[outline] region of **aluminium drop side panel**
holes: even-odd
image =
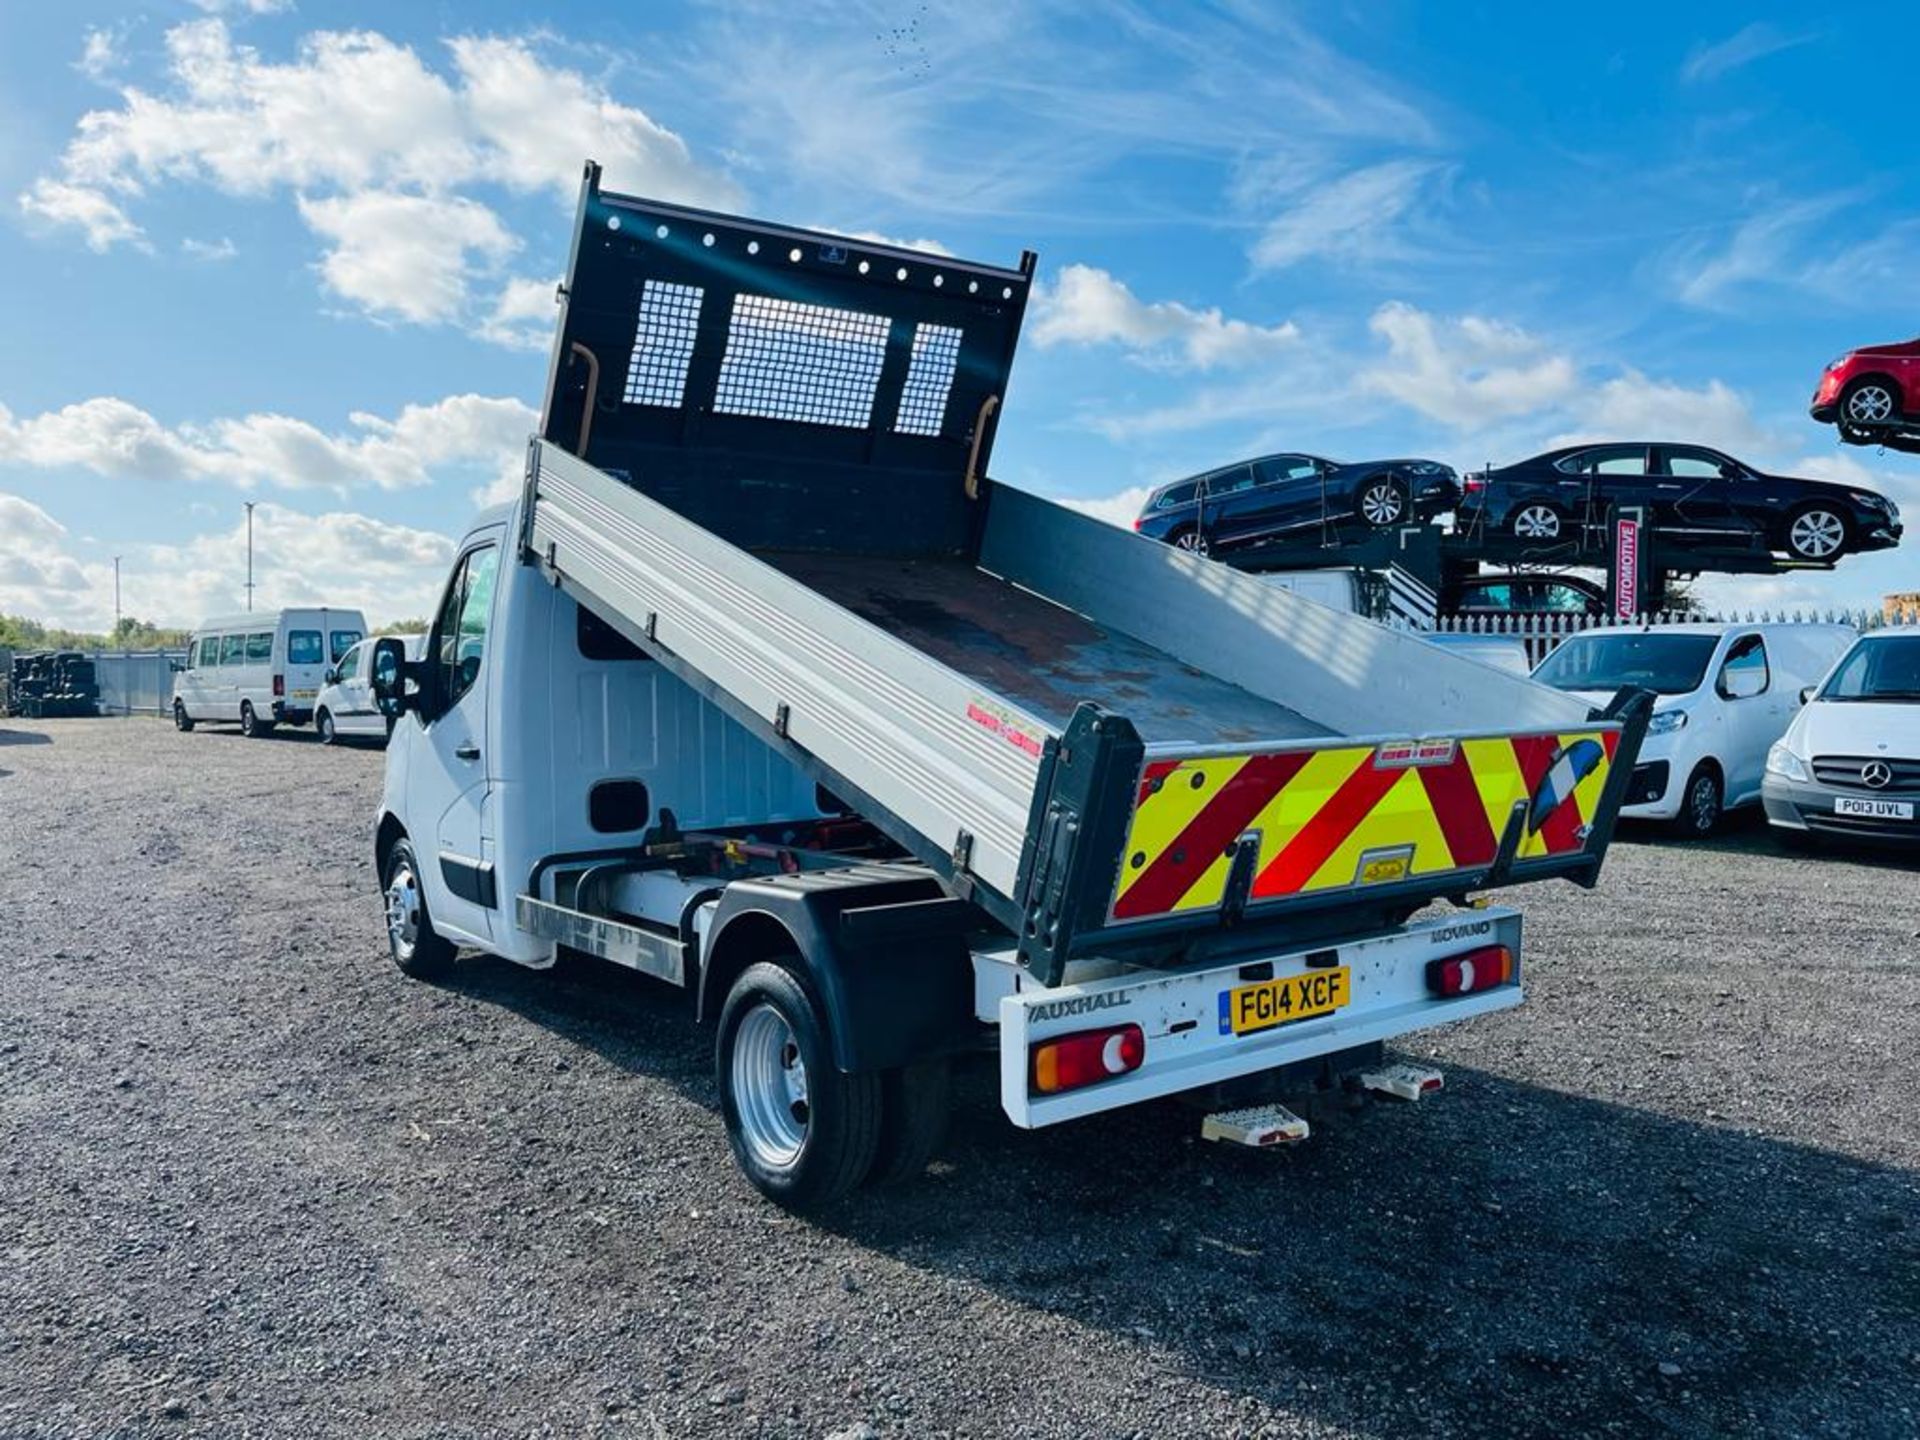
[[[1042,721],[1006,705],[986,724],[978,685],[649,497],[542,440],[535,448],[528,547],[591,609],[620,619],[764,726],[784,729],[787,740],[916,833],[894,837],[925,857],[950,855],[968,835],[967,873],[1002,898],[1013,897],[1044,745],[1052,736]]]
[[[1289,707],[1339,736],[1405,736],[1583,728],[1589,719],[1587,703],[1518,676],[1508,676],[1425,643],[1416,636],[1313,604],[1252,576],[1110,525],[1004,484],[994,484],[980,558],[982,568],[1174,656],[1190,666]]]

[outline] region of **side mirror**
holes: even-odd
[[[420,698],[416,673],[406,659],[404,643],[398,638],[389,637],[377,640],[370,656],[369,674],[374,695],[380,712],[391,718],[398,718],[410,709],[418,708]]]
[[[1764,691],[1766,679],[1765,672],[1751,669],[1730,669],[1722,672],[1717,686],[1718,692],[1723,699],[1736,700],[1756,697]]]
[[[176,659],[169,659],[169,668],[172,673],[183,673],[189,668],[186,663]]]
[[[1799,691],[1800,704],[1805,705],[1811,703],[1817,693],[1818,686],[1806,686]]]
[[[337,669],[333,667],[329,667],[323,674],[323,684],[330,686],[339,683],[339,675]]]

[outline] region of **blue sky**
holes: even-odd
[[[1260,449],[1433,456],[1461,466],[1516,458],[1566,436],[1654,436],[1716,443],[1756,463],[1883,488],[1920,515],[1920,459],[1844,449],[1804,415],[1820,366],[1843,349],[1920,331],[1920,177],[1885,124],[1910,92],[1912,53],[1880,15],[1732,6],[1312,5],[791,4],[462,6],[217,0],[125,5],[76,2],[0,9],[0,493],[0,609],[90,626],[111,620],[111,556],[123,555],[127,611],[174,623],[240,603],[242,501],[257,501],[260,604],[323,597],[362,603],[376,620],[425,610],[451,545],[481,497],[515,469],[538,395],[580,160],[601,159],[612,187],[1012,261],[1025,246],[1041,252],[1041,277],[995,458],[998,477],[1118,517],[1153,482]],[[1852,560],[1831,577],[1710,584],[1709,597],[1742,605],[1865,603],[1920,582],[1920,567],[1900,551]]]

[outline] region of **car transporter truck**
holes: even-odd
[[[698,1017],[717,1022],[716,1081],[735,1158],[760,1191],[797,1210],[924,1169],[942,1134],[953,1061],[997,1054],[1000,1100],[1013,1124],[1035,1128],[1179,1092],[1203,1099],[1209,1137],[1270,1144],[1306,1133],[1287,1101],[1337,1087],[1417,1096],[1440,1078],[1382,1058],[1389,1039],[1520,1003],[1521,917],[1483,894],[1528,879],[1595,881],[1646,722],[1647,697],[1625,691],[1605,711],[992,481],[986,473],[1035,262],[1003,268],[611,194],[587,166],[541,422],[518,500],[481,516],[463,542],[421,660],[382,640],[373,664],[381,706],[396,717],[375,841],[393,956],[410,975],[442,972],[462,945],[538,968],[583,951],[693,991]]]

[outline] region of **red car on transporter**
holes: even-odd
[[[1843,442],[1858,444],[1882,444],[1920,440],[1920,338],[1902,342],[1864,347],[1844,354],[1827,366],[1809,408],[1815,422],[1836,424]]]

